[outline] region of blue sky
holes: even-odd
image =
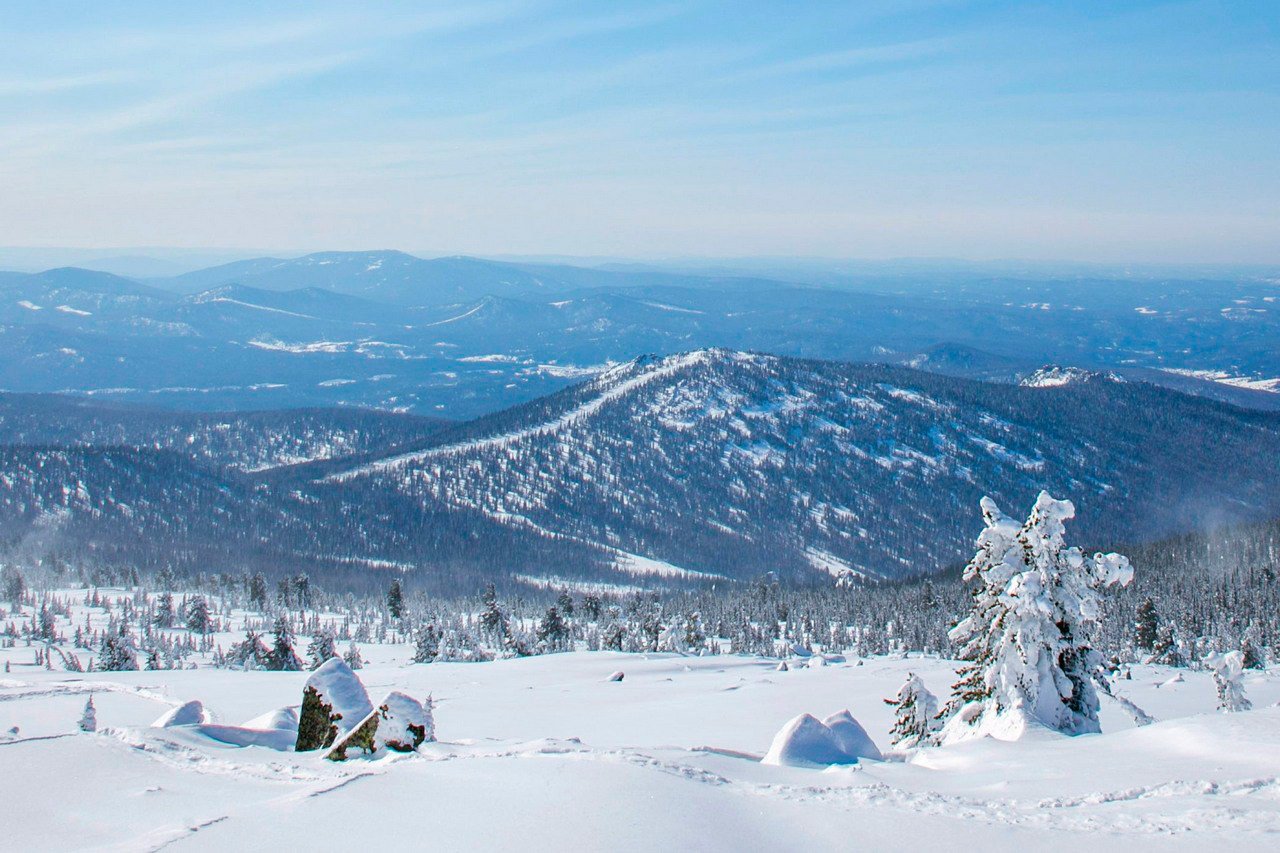
[[[7,3],[0,5],[0,228],[5,245],[116,246],[240,246],[278,249],[399,248],[413,251],[598,255],[644,257],[782,255],[849,257],[935,256],[1130,261],[1280,262],[1280,2],[1116,2],[566,3],[481,1],[455,4]]]

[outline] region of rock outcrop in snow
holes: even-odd
[[[366,755],[376,756],[387,751],[414,752],[422,743],[435,740],[433,719],[429,700],[424,704],[401,692],[392,692],[351,731],[336,742],[326,757],[336,761],[347,760],[356,749]]]
[[[348,734],[370,715],[373,708],[362,682],[342,659],[334,658],[327,661],[310,675],[304,687],[295,749],[300,752],[332,747],[339,737]]]

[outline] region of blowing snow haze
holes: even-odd
[[[614,4],[439,2],[5,5],[0,15],[0,799],[10,807],[0,836],[13,849],[603,850],[1108,849],[1272,849],[1280,825],[1280,304],[1280,11],[1268,4],[947,2]]]

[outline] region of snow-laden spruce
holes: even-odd
[[[931,742],[937,727],[937,699],[927,688],[921,678],[914,673],[909,673],[894,698],[884,700],[887,705],[895,706],[895,722],[891,731],[893,746],[905,749],[925,745]]]
[[[1076,513],[1073,504],[1041,492],[1027,521],[1020,526],[1002,512],[989,497],[981,501],[985,527],[977,542],[978,551],[965,569],[964,578],[974,585],[971,614],[955,626],[950,635],[965,663],[943,715],[942,743],[983,734],[1014,740],[1035,726],[1067,734],[1099,732],[1096,681],[1103,679],[1101,655],[1093,648],[1101,613],[1102,589],[1112,585],[1128,585],[1134,573],[1127,559],[1119,554],[1086,555],[1077,547],[1066,547],[1064,523]]]
[[[1212,668],[1214,684],[1216,688],[1219,710],[1229,713],[1251,710],[1252,702],[1246,697],[1243,685],[1244,655],[1239,650],[1210,656],[1205,662]]]

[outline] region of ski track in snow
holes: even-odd
[[[47,687],[32,689],[22,689],[28,686],[20,681],[17,685],[0,683],[0,690],[21,690],[14,693],[0,693],[0,702],[17,701],[63,695],[80,695],[112,692],[130,695],[175,707],[183,703],[144,687],[135,687],[108,681],[85,681],[81,682],[66,682]]]
[[[480,310],[487,304],[489,300],[483,298],[476,306],[462,314],[443,320],[425,324],[424,323],[423,328],[443,325],[455,322],[466,318],[474,314]]]
[[[611,401],[618,399],[651,382],[666,377],[707,358],[705,350],[668,358],[659,366],[623,381],[605,390],[586,402],[550,421],[531,427],[503,434],[404,454],[327,476],[322,482],[345,482],[367,474],[387,472],[415,463],[438,457],[477,450],[505,446],[529,438],[545,435],[569,426],[593,414]],[[607,371],[598,381],[604,381],[609,376]]]
[[[849,811],[893,809],[907,815],[922,815],[1002,826],[1025,826],[1043,830],[1085,833],[1101,831],[1135,833],[1142,835],[1176,835],[1194,831],[1244,829],[1253,832],[1280,832],[1280,812],[1245,812],[1225,801],[1222,806],[1189,808],[1178,800],[1208,796],[1231,798],[1261,797],[1273,800],[1280,797],[1280,782],[1274,777],[1229,782],[1180,780],[1074,797],[1054,797],[1033,802],[1014,799],[977,799],[931,791],[913,792],[871,778],[859,785],[856,778],[867,772],[857,765],[842,769],[841,774],[855,777],[853,784],[799,785],[760,783],[737,779],[688,762],[661,757],[648,750],[626,748],[596,749],[575,740],[548,739],[540,741],[494,745],[432,744],[440,753],[386,760],[368,768],[251,806],[254,811],[301,799],[321,797],[382,775],[399,762],[527,760],[588,761],[624,765],[670,776],[692,784],[715,787],[736,796],[774,798]],[[157,830],[171,836],[153,851],[180,841],[202,827],[236,818],[233,812],[181,830]],[[171,765],[192,772],[244,773],[249,767],[222,761],[222,771],[211,771],[203,762],[173,760]],[[1126,804],[1153,800],[1169,801],[1169,810],[1149,814],[1115,810]],[[670,747],[670,751],[719,755],[755,764],[755,757],[707,747],[686,748]],[[258,776],[276,781],[298,781],[290,778]]]

